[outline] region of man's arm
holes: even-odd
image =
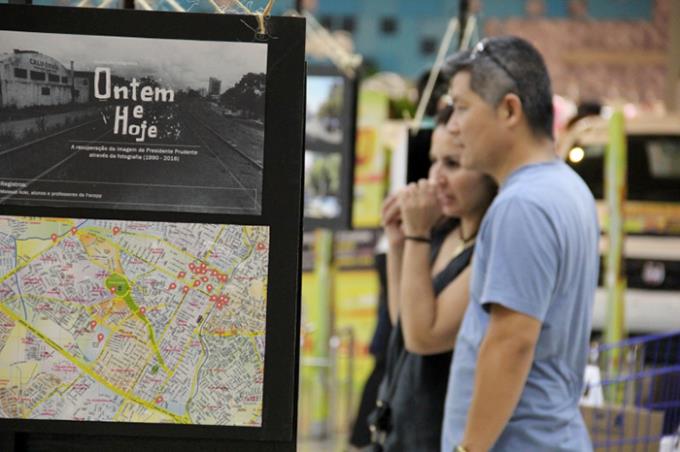
[[[519,400],[532,365],[535,347],[541,331],[541,322],[533,317],[511,310],[497,304],[490,304],[491,311],[489,327],[480,347],[476,369],[474,390],[462,444],[471,452],[486,452],[494,445],[511,417]]]

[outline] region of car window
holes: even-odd
[[[657,136],[629,136],[628,141],[628,194],[627,199],[637,201],[662,202],[671,202],[680,203],[680,136],[661,137]],[[576,159],[570,158],[566,161],[586,182],[596,199],[602,199],[604,195],[604,181],[603,177],[605,145],[600,145],[580,146],[583,150],[582,158]]]

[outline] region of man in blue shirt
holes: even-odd
[[[485,217],[479,231],[473,263],[470,302],[458,336],[449,379],[442,438],[442,451],[590,451],[592,447],[578,407],[588,350],[592,307],[599,269],[598,250],[599,233],[594,200],[583,180],[555,155],[552,136],[553,114],[550,81],[543,59],[533,46],[520,38],[504,37],[481,41],[472,53],[460,54],[448,63],[454,112],[447,126],[463,147],[461,166],[489,173],[499,184],[500,191]]]

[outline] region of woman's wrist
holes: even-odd
[[[427,229],[405,229],[404,233],[406,237],[423,237],[429,239],[431,238],[431,233],[429,228]]]
[[[427,243],[427,244],[431,243],[431,239],[429,236],[421,235],[405,235],[405,240],[414,242],[419,243]]]
[[[402,236],[403,237],[392,239],[388,239],[388,246],[390,250],[398,251],[403,250],[405,242],[405,238]]]

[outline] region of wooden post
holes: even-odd
[[[316,377],[314,381],[312,417],[311,422],[311,431],[313,436],[320,439],[328,438],[330,426],[329,421],[330,392],[336,389],[330,387],[332,365],[329,344],[333,333],[334,289],[333,252],[334,246],[333,231],[319,228],[316,232],[315,269],[318,291],[315,322],[316,328],[314,332],[314,357],[317,362],[324,364],[316,366]]]
[[[624,266],[624,259],[623,252],[625,235],[624,224],[624,203],[627,196],[627,147],[624,117],[622,111],[618,110],[612,116],[610,121],[608,145],[605,152],[605,196],[608,213],[608,223],[605,227],[608,238],[608,248],[607,252],[604,279],[607,292],[607,306],[605,332],[605,342],[609,344],[619,342],[626,336],[625,321],[625,298],[626,280],[623,272]],[[621,360],[626,359],[617,347],[612,352],[607,365],[608,375],[613,376],[618,375],[624,364]],[[610,385],[607,389],[607,401],[616,403],[623,394],[619,385]]]

